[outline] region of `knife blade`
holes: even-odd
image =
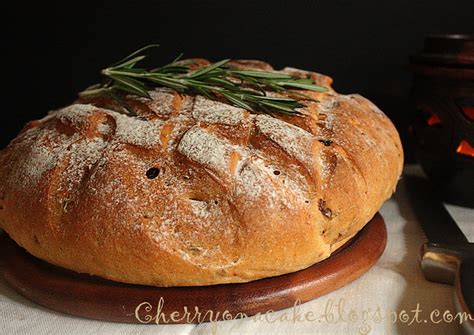
[[[406,175],[403,180],[407,188],[407,194],[416,217],[426,235],[428,242],[422,245],[419,257],[420,267],[427,280],[455,285],[455,306],[459,313],[467,313],[467,322],[462,324],[469,333],[474,333],[474,244],[470,243],[449,213],[440,199],[439,192],[426,177],[410,175]]]

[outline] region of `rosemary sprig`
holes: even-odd
[[[182,54],[169,64],[150,70],[138,67],[137,64],[146,58],[145,51],[159,46],[155,44],[141,48],[118,62],[100,71],[105,80],[100,84],[93,85],[78,95],[82,97],[104,94],[108,95],[119,103],[129,114],[136,115],[133,110],[122,97],[120,93],[126,93],[150,99],[148,91],[154,87],[167,87],[183,93],[192,93],[202,95],[214,100],[224,100],[230,104],[253,112],[280,113],[289,115],[300,114],[297,109],[305,106],[302,100],[315,100],[298,90],[306,90],[320,92],[327,91],[325,87],[316,85],[312,79],[306,78],[297,78],[283,73],[275,72],[243,70],[228,65],[229,59],[193,69],[191,61],[181,60]],[[267,90],[299,97],[298,98],[286,97],[267,96]]]

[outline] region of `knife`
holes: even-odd
[[[432,281],[454,285],[455,289],[454,302],[457,312],[466,313],[467,319],[463,324],[467,333],[474,334],[474,243],[470,243],[444,206],[436,189],[426,177],[408,175],[403,178],[407,187],[409,200],[413,205],[413,211],[426,235],[428,242],[422,245],[419,257],[421,269],[426,279]]]

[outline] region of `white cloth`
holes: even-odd
[[[10,288],[2,278],[0,282],[0,334],[142,334],[330,334],[461,334],[461,326],[456,322],[431,323],[430,314],[439,310],[441,314],[448,310],[454,314],[455,310],[452,302],[453,290],[451,286],[427,281],[423,277],[418,264],[418,254],[420,247],[425,240],[422,231],[417,223],[405,194],[406,190],[402,180],[394,197],[384,204],[380,211],[385,220],[388,231],[388,243],[384,254],[375,266],[354,282],[336,291],[302,305],[271,314],[268,321],[252,318],[196,325],[131,325],[89,320],[54,312],[29,301]],[[474,238],[474,210],[455,206],[447,206],[449,210],[471,242]],[[340,316],[334,304],[344,305],[344,320],[338,320]],[[306,320],[302,318],[306,312],[312,312],[313,316]],[[402,322],[403,311],[407,311],[408,321]],[[417,320],[413,311],[417,309],[417,303],[420,311]],[[397,322],[393,322],[393,312],[399,315]],[[299,320],[293,321],[294,314],[301,316]],[[282,321],[276,320],[286,315],[287,319]],[[381,321],[377,316],[389,316]],[[328,311],[332,301],[334,307]],[[352,320],[348,319],[352,309]],[[442,320],[440,316],[434,321]],[[330,320],[331,314],[335,319]]]

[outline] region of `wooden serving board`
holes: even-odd
[[[1,256],[3,260],[3,276],[10,285],[24,296],[39,304],[57,311],[82,317],[110,321],[132,323],[196,323],[221,320],[264,313],[294,306],[296,301],[305,302],[335,290],[353,281],[367,271],[379,259],[385,248],[387,235],[384,221],[380,214],[376,214],[372,220],[354,237],[329,258],[304,270],[289,274],[241,284],[228,284],[208,286],[163,288],[119,283],[84,274],[80,274],[51,265],[32,256],[4,234],[0,235]]]

